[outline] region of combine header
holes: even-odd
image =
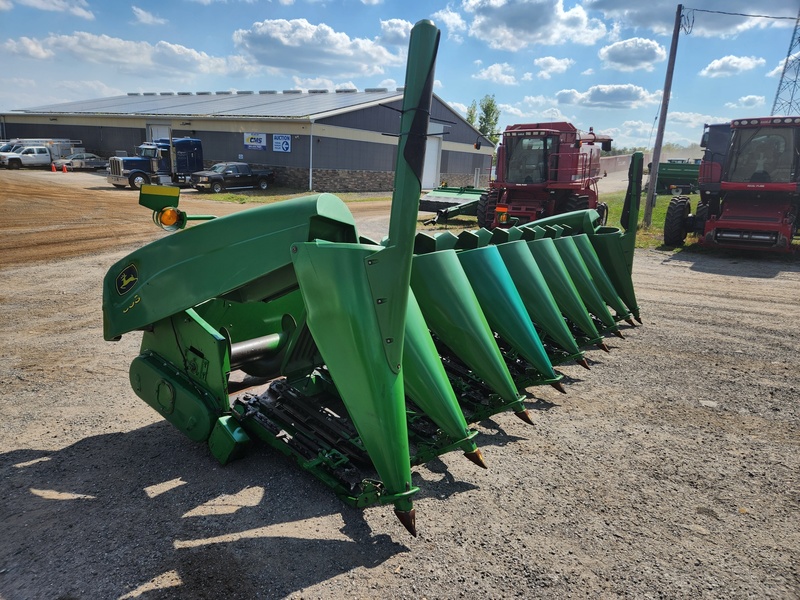
[[[412,28],[389,233],[381,244],[360,236],[344,202],[327,193],[250,209],[224,217],[188,216],[178,208],[179,190],[144,185],[139,202],[153,210],[155,222],[176,233],[141,248],[112,266],[104,280],[104,338],[113,341],[132,331],[142,331],[141,351],[130,367],[130,382],[136,394],[192,440],[205,443],[222,465],[239,456],[253,440],[260,440],[295,460],[354,508],[389,503],[408,532],[417,535],[411,467],[456,449],[481,468],[486,466],[470,424],[509,409],[527,423],[533,422],[525,404],[530,386],[551,385],[563,391],[562,377],[553,366],[572,360],[589,367],[583,354],[597,347],[605,349],[604,335],[620,334],[620,322],[640,319],[631,277],[642,168],[642,154],[634,155],[623,231],[599,225],[599,213],[590,209],[525,226],[433,236],[415,231],[438,34],[432,23],[423,20]],[[189,219],[205,221],[187,228]]]

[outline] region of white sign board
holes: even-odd
[[[291,152],[291,135],[279,134],[273,134],[273,152]]]
[[[244,135],[244,145],[246,149],[253,150],[261,150],[265,151],[267,147],[267,133],[262,133],[246,132]]]

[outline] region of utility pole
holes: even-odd
[[[771,115],[792,115],[800,113],[800,93],[798,89],[798,78],[800,78],[800,56],[793,56],[800,47],[800,10],[797,17],[793,35],[789,47],[773,105]]]
[[[680,3],[677,8],[666,74],[659,120],[649,176],[649,182],[647,196],[644,210],[643,223],[645,227],[650,227],[652,220],[652,211],[656,203],[658,170],[669,102],[675,61],[683,7]]]

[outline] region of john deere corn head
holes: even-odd
[[[318,477],[349,505],[393,504],[403,526],[416,535],[411,467],[457,448],[480,467],[486,466],[469,425],[508,409],[531,424],[525,401],[530,386],[548,384],[564,391],[555,365],[573,360],[589,368],[583,352],[605,347],[604,336],[619,333],[620,322],[640,318],[630,278],[641,176],[641,154],[633,156],[625,219],[627,232],[597,225],[600,216],[593,210],[571,213],[523,227],[431,235],[415,231],[439,31],[425,20],[412,29],[401,122],[395,182],[388,237],[379,243],[360,237],[347,205],[331,194],[320,194],[251,209],[220,218],[188,216],[178,208],[178,188],[144,186],[139,202],[153,210],[156,223],[177,232],[137,250],[113,266],[104,279],[104,338],[112,341],[131,331],[142,331],[141,351],[129,369],[134,392],[192,440],[208,443],[211,452],[223,465],[237,456],[254,440],[266,442]]]

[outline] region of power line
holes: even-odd
[[[794,20],[795,17],[784,16],[762,15],[749,14],[719,11],[689,8],[687,6],[686,11],[700,12],[709,13],[752,18],[763,18],[779,20]]]

